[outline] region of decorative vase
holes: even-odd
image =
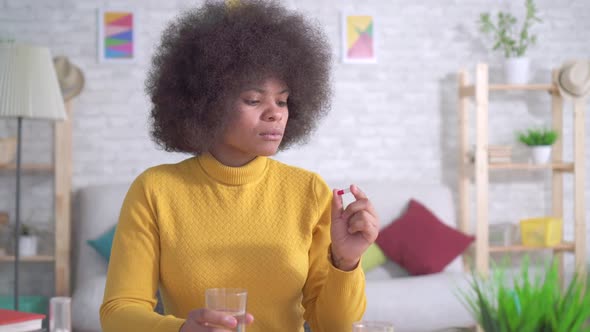
[[[536,164],[546,164],[549,162],[551,153],[551,147],[552,146],[549,145],[545,146],[535,146],[531,147],[533,163]]]
[[[515,58],[507,58],[504,64],[504,73],[505,79],[507,84],[527,84],[529,81],[530,62],[528,58],[524,57],[517,57]]]
[[[31,235],[29,236],[20,236],[19,243],[19,254],[24,257],[27,256],[33,256],[37,255],[37,244],[38,240],[37,236]]]

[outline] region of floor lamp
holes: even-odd
[[[0,117],[17,118],[17,139],[15,216],[14,239],[14,309],[19,310],[19,264],[20,210],[22,147],[22,119],[33,119],[62,120],[66,118],[65,108],[53,62],[49,49],[45,48],[11,43],[0,43]]]

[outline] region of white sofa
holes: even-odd
[[[368,304],[364,319],[369,320],[384,320],[394,322],[395,332],[409,332],[434,331],[450,327],[475,325],[473,320],[457,298],[456,291],[459,287],[466,287],[466,276],[462,271],[460,260],[456,259],[441,273],[424,276],[410,276],[391,261],[367,273],[367,284],[366,288]],[[75,332],[87,332],[100,331],[98,312],[103,296],[107,267],[105,261],[85,241],[99,236],[117,222],[120,207],[129,185],[127,183],[86,187],[80,190],[75,197],[73,244],[73,267],[72,324]],[[447,187],[439,185],[423,185],[394,183],[386,180],[360,182],[356,183],[371,199],[381,219],[382,228],[400,214],[410,198],[414,198],[420,201],[444,221],[455,226],[455,211],[451,192]],[[327,181],[332,186],[340,189],[349,184],[341,181]]]
[[[74,196],[74,202],[72,238],[72,327],[74,332],[97,332],[101,331],[99,316],[99,309],[102,302],[106,280],[107,264],[104,259],[91,247],[87,244],[87,240],[95,239],[108,230],[117,223],[121,206],[130,184],[107,184],[109,185],[88,186],[77,191]]]

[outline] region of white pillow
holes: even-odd
[[[73,330],[83,332],[100,332],[101,328],[99,314],[100,307],[102,303],[103,299],[106,282],[106,275],[101,275],[85,280],[78,285],[72,297],[72,326]]]

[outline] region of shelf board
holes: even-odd
[[[487,87],[489,91],[546,91],[550,93],[557,92],[557,87],[551,84],[527,84],[521,85],[499,84],[491,84]],[[460,97],[469,97],[475,95],[475,85],[472,84],[468,85],[464,85],[460,87]]]
[[[515,170],[528,171],[547,170],[551,170],[565,172],[570,172],[570,173],[574,171],[574,163],[560,162],[554,162],[556,163],[543,164],[521,163],[488,163],[489,170]],[[470,161],[466,166],[472,169],[475,165]]]
[[[536,91],[545,91],[552,92],[556,90],[555,86],[551,84],[528,84],[520,85],[498,84],[489,84],[489,91],[513,91],[517,90]]]
[[[21,169],[23,172],[34,173],[39,173],[52,172],[55,170],[54,169],[53,165],[49,164],[35,163],[26,163],[21,165]],[[1,164],[0,167],[0,171],[16,171],[16,165],[12,163],[13,164]]]
[[[534,251],[545,250],[549,249],[555,251],[566,251],[573,252],[575,247],[573,243],[566,242],[553,246],[534,247],[521,245],[501,246],[489,246],[489,252],[493,253],[504,252],[515,252]]]
[[[54,256],[46,255],[40,255],[36,256],[31,256],[19,257],[20,262],[52,262],[55,260]],[[15,258],[14,256],[10,256],[2,255],[4,256],[0,256],[0,262],[14,262]]]
[[[574,168],[574,163],[556,162],[557,163],[541,164],[517,163],[489,163],[490,170],[535,170],[552,169],[558,171],[569,172],[573,172]]]

